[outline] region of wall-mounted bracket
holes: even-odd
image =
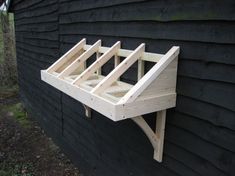
[[[143,131],[149,139],[154,149],[154,159],[158,161],[158,162],[162,162],[163,150],[164,138],[165,128],[166,114],[166,110],[162,110],[162,111],[157,112],[156,121],[156,128],[154,132],[147,123],[142,116],[140,116],[132,118],[132,119]]]
[[[84,104],[83,104],[85,111],[85,115],[87,118],[91,118],[91,108],[88,106]]]
[[[161,54],[145,52],[145,43],[140,44],[135,50],[122,49],[120,40],[110,47],[101,46],[101,39],[92,45],[86,45],[86,39],[83,39],[46,70],[41,70],[41,79],[51,85],[84,104],[86,116],[91,117],[91,109],[95,110],[114,121],[118,121],[131,118],[138,124],[148,137],[154,148],[154,158],[161,163],[162,159],[163,143],[164,139],[165,119],[166,109],[175,107],[176,101],[176,78],[179,48],[176,46],[172,47],[166,54]],[[138,79],[137,83],[133,85],[123,81],[119,78],[136,62],[138,62]],[[153,112],[158,112],[156,128],[156,133],[152,130],[141,116]],[[112,71],[106,75],[102,75],[101,69],[110,59],[114,59],[114,67]],[[86,62],[94,53],[97,59],[88,67],[86,67]],[[144,62],[154,62],[153,68],[145,72]],[[121,62],[120,58],[124,58]]]

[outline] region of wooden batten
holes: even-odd
[[[96,71],[107,62],[110,58],[116,54],[118,49],[120,48],[121,44],[120,42],[117,42],[99,58],[89,67],[82,73],[77,77],[79,78],[76,78],[72,84],[74,84],[78,85],[82,82],[87,79]]]
[[[107,88],[123,74],[137,59],[141,57],[145,49],[145,44],[142,44],[134,50],[126,59],[122,62],[110,73],[92,90],[92,93],[97,94],[101,93],[103,91]]]
[[[166,113],[166,109],[175,107],[176,101],[176,81],[179,47],[174,46],[165,54],[149,53],[145,51],[145,43],[141,44],[134,50],[121,49],[121,42],[117,42],[111,47],[107,47],[101,46],[101,39],[92,45],[86,45],[86,39],[83,39],[47,69],[41,71],[41,79],[51,85],[70,96],[84,104],[85,111],[87,116],[91,117],[91,109],[95,110],[114,121],[118,121],[130,118],[141,128],[149,139],[154,149],[154,159],[160,162],[162,161],[165,123]],[[137,60],[138,62],[138,80],[135,86],[119,80],[120,76],[127,71]],[[155,132],[150,128],[141,115],[153,112],[157,112],[156,120],[157,122]],[[101,67],[114,57],[114,69],[106,76],[102,75]],[[96,60],[86,69],[86,61],[94,54],[96,54]],[[145,73],[145,62],[154,62],[155,64],[149,71]],[[126,58],[120,63],[120,57]]]
[[[57,76],[60,78],[61,78],[69,75],[82,65],[85,61],[95,53],[96,53],[99,48],[101,45],[101,40],[98,40],[98,41],[83,53],[76,59],[66,68]]]
[[[55,71],[60,68],[64,63],[65,65],[67,61],[68,62],[69,59],[82,49],[84,48],[82,47],[84,47],[86,43],[86,39],[83,39],[79,42],[72,48],[67,52],[59,59],[52,65],[46,70],[48,71],[46,72],[51,73]]]

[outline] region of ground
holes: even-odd
[[[30,115],[29,116],[22,106],[17,96],[17,91],[14,89],[0,90],[0,176],[61,176],[80,175],[77,169],[63,153],[59,149],[53,142],[43,131]]]

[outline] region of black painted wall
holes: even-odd
[[[161,0],[150,1],[142,0],[82,0],[78,1],[72,0],[14,0],[11,5],[11,9],[15,14],[15,22],[18,68],[21,99],[45,129],[78,166],[85,175],[106,176],[125,176],[129,175],[140,176],[161,176],[165,175],[182,176],[235,176],[235,170],[235,20],[235,0],[194,0],[190,1],[184,0],[167,1]],[[122,48],[134,49],[142,42],[147,43],[147,51],[165,53],[172,45],[179,45],[181,49],[179,64],[177,88],[177,106],[167,112],[166,134],[163,163],[158,163],[153,160],[153,150],[151,144],[140,129],[131,120],[127,120],[115,123],[93,111],[93,116],[91,120],[85,118],[83,106],[78,102],[48,85],[40,80],[40,70],[46,68],[50,65],[82,38],[87,38],[90,44],[99,39],[103,40],[103,45],[110,46],[118,40],[122,41]],[[136,67],[134,66],[122,79],[131,82],[135,81]],[[147,115],[146,119],[153,125],[152,115]],[[104,74],[108,71],[110,65],[106,65]]]

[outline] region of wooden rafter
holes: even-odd
[[[98,41],[83,53],[76,59],[67,67],[57,76],[60,78],[61,78],[65,76],[67,76],[73,72],[90,57],[95,53],[96,53],[99,48],[101,45],[101,40],[98,40]]]
[[[142,44],[134,50],[126,59],[122,62],[111,72],[94,88],[91,92],[95,94],[98,94],[105,90],[108,87],[122,75],[137,59],[141,57],[145,49],[145,44]]]
[[[64,64],[69,60],[67,59],[69,59],[84,47],[86,43],[86,39],[82,39],[81,41],[77,43],[74,47],[67,52],[59,59],[52,65],[47,69],[48,74],[49,73],[53,73],[51,72],[55,71]]]
[[[76,78],[72,84],[74,84],[78,85],[82,82],[87,79],[96,71],[107,62],[110,58],[116,54],[118,49],[120,48],[121,44],[120,42],[117,42],[99,58],[91,65],[82,73]]]

